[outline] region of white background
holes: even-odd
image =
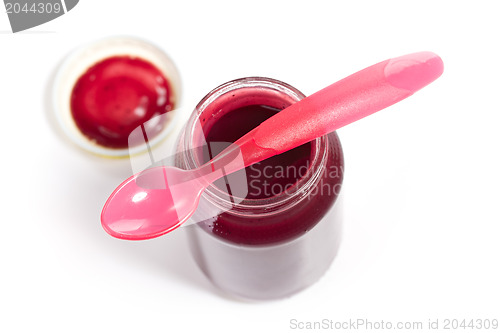
[[[423,321],[425,328],[429,319],[500,319],[500,278],[499,155],[500,27],[497,1],[352,1],[342,4],[331,1],[138,1],[134,2],[85,0],[64,16],[23,33],[11,34],[6,13],[0,13],[0,81],[1,143],[0,332],[291,332],[290,319],[304,321],[366,319],[373,321]],[[338,131],[345,151],[346,166],[344,200],[345,229],[340,253],[329,271],[317,284],[288,299],[270,302],[243,302],[231,299],[214,289],[191,260],[183,229],[161,238],[142,242],[125,242],[110,237],[100,228],[99,213],[109,193],[131,172],[128,160],[111,160],[92,156],[68,142],[53,123],[49,97],[53,75],[68,52],[88,41],[119,34],[134,35],[156,43],[176,61],[184,83],[184,119],[207,92],[225,81],[246,76],[266,76],[284,81],[309,94],[377,61],[425,49],[440,54],[446,66],[442,78],[401,103]]]

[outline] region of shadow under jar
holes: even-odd
[[[341,188],[344,166],[342,149],[337,133],[331,133],[292,150],[265,160],[222,178],[207,188],[203,194],[196,212],[187,227],[191,249],[196,262],[207,277],[218,287],[229,294],[248,299],[274,299],[289,296],[311,285],[325,273],[338,251],[341,233],[341,223],[339,203],[335,204]],[[193,169],[208,161],[229,145],[274,114],[305,97],[301,92],[287,84],[273,79],[257,77],[249,77],[228,82],[216,88],[200,101],[178,139],[176,166],[186,169]]]

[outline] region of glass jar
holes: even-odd
[[[343,177],[343,154],[339,139],[335,132],[309,142],[307,167],[302,169],[296,182],[278,192],[266,197],[252,198],[244,197],[249,184],[246,178],[239,177],[237,181],[229,181],[226,185],[234,187],[234,191],[225,192],[215,185],[209,186],[203,194],[191,224],[187,227],[191,249],[195,260],[206,276],[219,288],[233,295],[250,299],[272,299],[286,297],[307,287],[319,279],[329,267],[338,250],[341,232],[341,216],[337,201]],[[259,105],[281,110],[305,97],[301,92],[287,84],[270,78],[250,77],[228,82],[216,88],[200,101],[178,139],[177,148],[176,166],[186,169],[193,169],[204,163],[199,149],[206,147],[206,133],[225,115],[245,107]],[[251,107],[244,117],[252,117]]]

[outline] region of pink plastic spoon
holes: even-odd
[[[327,87],[279,112],[248,133],[200,168],[188,171],[173,167],[157,167],[146,170],[129,178],[115,189],[104,205],[101,217],[102,226],[111,235],[118,238],[133,240],[141,240],[157,237],[173,230],[190,218],[196,209],[202,192],[213,182],[223,176],[265,159],[292,149],[389,106],[411,95],[439,77],[443,71],[443,63],[439,56],[430,52],[420,52],[384,61],[362,70]],[[235,158],[240,154],[241,158]]]

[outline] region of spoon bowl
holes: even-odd
[[[101,216],[102,227],[111,235],[118,238],[130,240],[140,240],[157,237],[174,230],[191,217],[199,203],[199,199],[206,186],[195,177],[192,172],[173,167],[155,167],[143,171],[129,178],[118,187],[111,195],[105,204]]]

